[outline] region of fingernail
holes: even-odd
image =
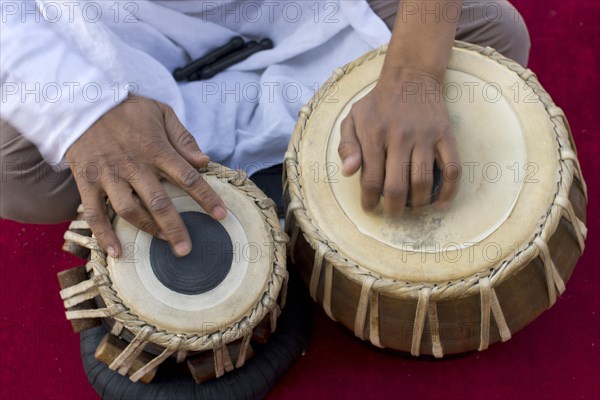
[[[196,151],[195,154],[196,159],[200,162],[204,163],[208,163],[210,160],[209,156],[205,154],[201,151]]]
[[[342,161],[342,171],[344,174],[346,173],[349,166],[349,162],[348,159],[346,159]]]
[[[208,160],[209,156],[208,155],[204,153],[200,150],[196,150],[198,151],[194,151],[196,152],[194,153],[197,158],[207,158]]]
[[[350,170],[354,161],[356,157],[351,155],[350,155],[343,160],[342,165],[342,174],[345,176],[349,176],[350,174]]]
[[[213,218],[220,220],[225,218],[227,214],[226,210],[222,207],[221,206],[217,206],[212,210],[212,214]]]
[[[156,235],[156,237],[164,241],[168,240],[167,239],[163,232],[161,231],[159,231]]]
[[[404,211],[399,211],[391,212],[389,211],[385,212],[384,210],[384,219],[391,222],[399,220],[402,218]]]
[[[115,249],[112,245],[109,245],[107,248],[107,252],[109,256],[113,258],[117,258],[117,253]]]
[[[176,254],[181,257],[186,255],[190,253],[191,249],[190,245],[185,242],[181,242],[174,245],[174,249]]]
[[[435,208],[436,208],[439,210],[445,210],[449,207],[450,203],[445,201],[438,201],[434,203]]]

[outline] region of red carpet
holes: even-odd
[[[589,187],[588,224],[589,232],[586,251],[579,263],[565,293],[553,308],[506,343],[492,346],[488,351],[437,361],[422,360],[380,352],[358,341],[348,332],[326,318],[321,310],[317,310],[314,337],[306,353],[272,391],[271,398],[486,398],[517,398],[588,399],[600,397],[599,320],[600,308],[599,237],[600,219],[598,174],[600,170],[600,87],[599,83],[600,63],[600,4],[596,1],[521,1],[514,1],[529,25],[533,43],[530,67],[536,72],[542,83],[569,118],[578,147],[581,164]],[[31,226],[0,220],[0,261],[3,278],[0,283],[0,399],[93,399],[98,398],[84,375],[79,357],[79,340],[65,320],[62,305],[59,299],[56,272],[78,264],[78,260],[60,252],[65,226]]]

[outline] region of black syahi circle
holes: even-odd
[[[184,257],[176,257],[167,242],[154,237],[150,246],[150,263],[153,271],[158,280],[166,287],[176,292],[189,295],[194,295],[204,293],[213,289],[223,281],[229,272],[233,258],[233,248],[231,238],[222,224],[208,215],[200,212],[181,212],[181,216],[192,240],[192,252]]]

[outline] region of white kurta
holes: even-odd
[[[325,81],[335,68],[388,41],[391,33],[364,0],[332,1],[310,1],[48,1],[2,2],[2,17],[0,73],[2,84],[1,116],[33,142],[48,161],[59,162],[68,148],[97,118],[123,100],[129,91],[169,104],[211,159],[234,168],[243,168],[251,172],[281,162],[299,110]],[[172,71],[224,44],[237,34],[248,40],[273,39],[274,49],[260,52],[206,81],[174,82]]]

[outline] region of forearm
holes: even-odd
[[[401,1],[398,12],[382,73],[382,79],[393,78],[406,70],[414,70],[433,77],[439,82],[443,80],[454,38],[461,7],[463,0],[429,0],[416,2]]]

